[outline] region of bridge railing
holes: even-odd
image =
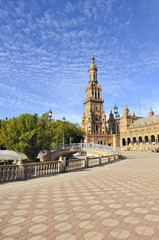
[[[73,150],[78,149],[84,149],[82,148],[89,149],[95,149],[104,151],[108,153],[113,153],[113,155],[116,151],[117,150],[113,147],[99,144],[95,144],[91,142],[89,143],[73,143],[69,144],[61,145],[56,146],[51,149],[51,153],[59,151]],[[41,152],[38,157],[40,157],[40,158],[46,155],[48,153],[46,152]]]
[[[52,152],[64,150],[75,149],[83,149],[81,148],[96,149],[103,150],[110,153],[115,153],[115,148],[113,147],[99,144],[95,144],[91,142],[92,143],[74,143],[62,145],[57,146],[52,148],[51,151]]]

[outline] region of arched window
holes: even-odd
[[[139,144],[142,143],[142,137],[139,137]]]
[[[155,144],[155,136],[153,134],[151,137],[151,143],[153,143],[154,142]]]
[[[131,143],[131,139],[129,138],[127,139],[128,145]]]
[[[133,144],[137,143],[136,142],[136,137],[134,137],[133,140]]]
[[[122,141],[122,146],[125,146],[126,144],[125,138],[123,138]]]
[[[148,136],[145,136],[145,143],[148,143]]]

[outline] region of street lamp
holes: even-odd
[[[66,119],[64,115],[62,120],[63,122],[63,147],[64,149],[65,141],[65,135],[64,131]]]
[[[50,108],[50,111],[48,113],[48,118],[50,123],[49,126],[49,131],[51,131],[51,126],[52,112]],[[50,158],[49,160],[51,161],[51,140],[49,138],[49,149],[50,147],[49,156],[50,154],[49,158]]]
[[[117,116],[118,112],[118,108],[115,103],[114,111],[115,117]]]
[[[52,113],[51,108],[49,112],[48,111],[49,121],[51,121],[52,117]]]
[[[118,106],[117,108],[116,103],[114,108],[115,120],[115,127],[116,141],[116,147],[118,147],[118,135],[117,122],[120,118],[120,116],[118,112]]]

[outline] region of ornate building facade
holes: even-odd
[[[115,146],[115,129],[114,131],[115,125],[115,120],[112,113],[110,114],[108,122],[106,122],[106,115],[103,109],[103,107],[104,99],[102,99],[101,90],[102,92],[101,87],[98,83],[97,76],[97,68],[94,62],[95,58],[92,56],[91,60],[91,64],[89,70],[89,78],[88,87],[87,87],[85,92],[86,98],[84,102],[84,112],[82,118],[82,129],[86,131],[85,141],[86,143],[93,142],[96,144],[100,144],[112,146]]]
[[[148,148],[159,144],[159,114],[155,115],[151,108],[149,115],[148,117],[136,117],[135,115],[131,115],[127,106],[124,110],[123,116],[120,119],[120,145],[122,148],[126,148],[130,150],[131,147],[139,147],[142,149]]]
[[[93,142],[96,144],[101,144],[116,147],[126,148],[130,150],[138,149],[140,146],[143,150],[155,145],[159,147],[159,114],[155,115],[151,108],[148,117],[138,117],[131,114],[127,106],[125,107],[123,115],[120,119],[115,118],[111,110],[108,120],[106,120],[106,115],[103,109],[104,98],[102,100],[101,87],[98,83],[97,76],[97,72],[98,70],[94,62],[95,58],[92,56],[91,60],[91,64],[89,70],[89,79],[88,86],[85,92],[86,98],[84,102],[84,112],[82,118],[82,128],[86,133],[85,139],[85,143]]]

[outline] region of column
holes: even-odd
[[[155,135],[155,140],[156,146],[158,143],[158,137],[159,136]]]
[[[136,137],[136,144],[139,145],[139,139],[140,138]]]

